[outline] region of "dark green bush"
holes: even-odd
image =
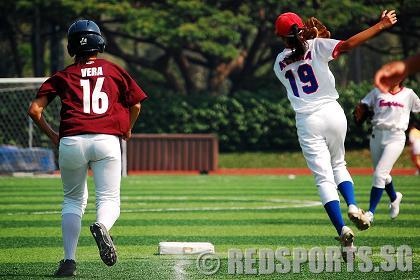
[[[214,97],[206,94],[194,96],[185,96],[172,93],[149,93],[150,99],[144,103],[140,120],[136,125],[134,132],[143,133],[214,133],[218,135],[221,151],[279,150],[294,150],[299,148],[296,132],[294,114],[283,88],[279,85],[277,89],[260,90],[259,92],[252,92],[241,91],[236,93],[234,97],[222,96]],[[348,127],[346,146],[350,148],[368,146],[368,135],[369,123],[360,128],[355,126],[352,117],[352,112],[355,104],[371,90],[373,86],[368,83],[364,83],[359,85],[351,84],[344,89],[339,89],[340,96],[339,101],[347,115]]]

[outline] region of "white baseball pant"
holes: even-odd
[[[96,199],[97,221],[103,224],[109,230],[117,219],[120,213],[120,192],[121,170],[121,153],[119,139],[117,136],[102,134],[88,134],[61,138],[59,149],[59,163],[64,193],[64,199],[62,211],[62,215],[69,213],[75,214],[81,217],[85,210],[88,198],[87,179],[88,168],[92,168],[95,187]]]
[[[323,105],[319,110],[311,114],[296,114],[296,122],[297,132],[300,145],[308,166],[314,175],[321,201],[324,205],[329,202],[335,200],[339,200],[337,189],[337,185],[345,181],[353,181],[346,167],[344,142],[347,128],[347,121],[344,112],[338,102],[334,101]]]
[[[389,176],[393,166],[401,154],[404,148],[405,144],[406,137],[404,131],[400,130],[393,131],[389,130],[382,130],[374,128],[371,135],[370,140],[370,146],[371,156],[374,168],[374,172],[372,182],[372,186],[379,188],[385,188],[385,185],[391,182],[393,177]]]

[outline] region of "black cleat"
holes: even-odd
[[[113,266],[116,262],[117,260],[117,256],[115,247],[113,243],[113,241],[105,227],[105,226],[100,223],[96,222],[90,226],[90,230],[93,236],[94,237],[98,247],[100,256],[102,260],[105,264],[109,266]]]
[[[68,260],[62,260],[59,262],[59,266],[57,270],[54,274],[55,277],[68,277],[75,276],[76,274],[76,263],[74,260],[70,260],[66,259]]]

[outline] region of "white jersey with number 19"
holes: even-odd
[[[296,113],[310,114],[318,110],[318,108],[324,104],[334,101],[338,98],[338,93],[335,87],[335,79],[328,66],[328,62],[332,60],[338,56],[337,46],[343,41],[330,39],[318,38],[307,40],[308,48],[302,60],[297,61],[290,64],[286,64],[285,59],[292,53],[291,49],[285,49],[278,55],[274,65],[274,71],[276,75],[286,88],[288,97],[292,106]]]

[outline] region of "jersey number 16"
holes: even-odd
[[[90,81],[86,79],[79,80],[83,90],[83,113],[91,113],[102,114],[106,112],[108,108],[108,97],[106,93],[101,91],[104,81],[104,77],[100,77],[97,79],[92,95],[91,92]],[[91,101],[92,98],[92,103]],[[91,107],[92,104],[92,109]]]
[[[307,64],[303,64],[298,67],[297,72],[299,78],[301,83],[303,84],[302,87],[303,92],[307,94],[311,94],[317,91],[318,87],[319,87],[311,65]],[[290,69],[285,73],[285,77],[289,80],[293,93],[296,97],[299,97],[299,92],[296,81],[295,77],[291,69]]]

